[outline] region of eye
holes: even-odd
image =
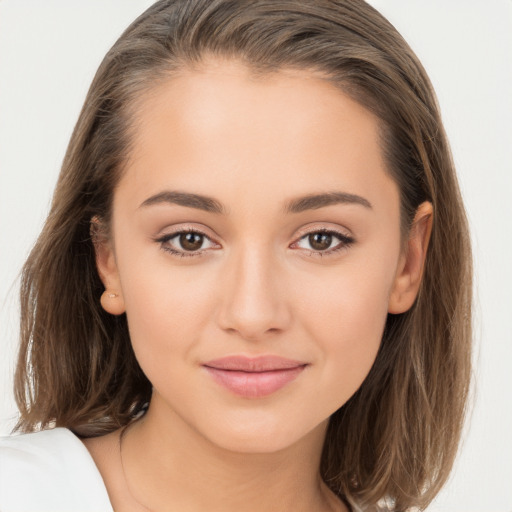
[[[203,252],[215,246],[211,239],[205,234],[199,231],[193,230],[184,230],[170,234],[164,235],[155,240],[161,244],[162,249],[174,255],[182,257],[197,256],[202,255]]]
[[[353,238],[342,233],[332,230],[323,229],[309,233],[301,238],[293,245],[303,249],[308,250],[311,254],[321,256],[330,255],[342,249],[347,248],[354,242]]]

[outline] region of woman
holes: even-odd
[[[105,58],[93,82],[69,146],[47,223],[26,265],[22,287],[22,341],[17,372],[17,394],[21,432],[45,431],[2,440],[1,510],[191,510],[401,510],[428,505],[445,481],[452,464],[463,418],[469,377],[471,272],[467,228],[457,183],[432,89],[421,65],[395,29],[365,2],[212,1],[158,1],[124,33]],[[34,483],[30,495],[19,495],[20,474]]]

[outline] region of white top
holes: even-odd
[[[67,428],[56,428],[51,430],[0,438],[0,512],[113,512],[104,483],[95,463],[84,444]]]

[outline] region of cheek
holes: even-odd
[[[379,349],[387,316],[388,298],[393,277],[383,261],[372,261],[361,261],[354,265],[346,266],[336,277],[325,281],[322,289],[310,287],[307,302],[303,304],[305,325],[311,337],[316,340],[321,349],[322,365],[325,369],[324,377],[326,386],[328,381],[333,385],[333,399],[338,401],[341,406],[360,386],[370,370]]]
[[[122,286],[131,340],[137,359],[147,374],[163,365],[167,367],[178,359],[190,359],[202,328],[202,322],[208,319],[208,298],[210,287],[205,279],[209,275],[199,275],[191,266],[186,270],[173,268],[166,260],[166,255],[162,254],[155,258],[153,253],[150,258],[144,258],[142,253],[138,253],[138,257],[126,257],[118,263],[122,277]]]

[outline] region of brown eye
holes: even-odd
[[[203,235],[196,233],[190,232],[186,232],[188,233],[183,233],[179,235],[179,241],[180,245],[184,250],[189,251],[195,251],[201,248],[203,241]]]
[[[325,230],[321,230],[311,232],[305,235],[298,241],[293,244],[296,247],[307,250],[311,255],[324,256],[334,255],[336,252],[349,247],[354,243],[354,238],[333,230]]]
[[[308,236],[308,240],[310,245],[312,249],[321,251],[329,249],[331,245],[332,241],[332,235],[328,233],[318,232],[320,233],[313,233]]]
[[[209,250],[214,249],[216,245],[206,234],[196,231],[185,231],[181,231],[166,235],[154,240],[160,244],[163,250],[170,253],[174,256],[178,256],[182,257],[189,256],[195,256],[199,257]]]

